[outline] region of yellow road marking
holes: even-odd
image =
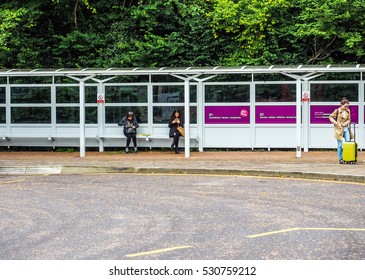
[[[26,180],[26,178],[23,178],[24,179],[19,179],[10,181],[0,182],[0,184],[9,184],[14,183],[21,182]],[[45,177],[50,175],[52,174],[42,174],[38,175],[26,175],[28,176],[27,178],[36,177]]]
[[[307,231],[311,230],[316,231],[365,231],[365,228],[288,228],[290,229],[286,229],[277,231],[268,232],[259,234],[245,236],[248,238],[254,238],[266,236],[271,235],[288,232],[294,231],[298,231],[302,230]]]
[[[177,246],[179,247],[175,247],[162,249],[150,251],[137,253],[133,254],[129,254],[125,256],[129,258],[130,258],[142,256],[146,255],[155,254],[171,251],[176,250],[190,248],[192,248],[192,246]]]
[[[0,182],[0,184],[9,184],[19,182],[25,181],[25,179],[19,179],[17,180],[10,181],[4,182]]]
[[[246,237],[250,238],[254,238],[259,237],[271,235],[282,233],[293,231],[295,231],[299,229],[297,228],[289,228],[291,229],[286,229],[282,230],[269,232],[258,234],[246,236]]]

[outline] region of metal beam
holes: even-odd
[[[347,66],[322,66],[318,65],[312,66],[306,66],[301,65],[297,66],[271,66],[267,67],[263,66],[259,66],[219,67],[199,67],[177,68],[171,68],[167,67],[159,68],[133,68],[125,69],[121,68],[97,69],[87,68],[79,70],[80,69],[41,69],[27,70],[5,69],[0,69],[0,76],[63,76],[84,77],[92,75],[97,76],[139,75],[189,75],[216,74],[248,74],[252,73],[259,74],[282,73],[302,75],[304,73],[333,73],[337,72],[358,73],[365,72],[365,65]]]

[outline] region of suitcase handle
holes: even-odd
[[[349,130],[350,134],[351,137],[351,127],[353,124],[353,136],[354,134],[353,142],[356,142],[356,139],[355,126],[356,125],[355,122],[351,122],[349,126],[350,132]],[[351,139],[350,140],[351,142]]]

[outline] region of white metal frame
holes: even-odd
[[[310,148],[314,148],[309,141],[311,134],[311,127],[306,113],[301,124],[302,106],[305,113],[309,110],[310,104],[306,103],[302,104],[301,98],[302,90],[309,90],[310,80],[326,73],[360,73],[360,80],[350,82],[359,83],[359,113],[358,138],[360,148],[364,148],[364,84],[361,73],[365,71],[365,65],[343,66],[334,66],[330,65],[318,66],[308,66],[300,65],[298,66],[232,67],[199,67],[177,68],[139,68],[123,69],[119,68],[101,69],[62,69],[54,70],[40,69],[28,70],[6,69],[0,70],[0,77],[6,77],[6,84],[1,86],[5,86],[6,98],[5,108],[6,112],[6,124],[0,124],[0,129],[3,133],[2,145],[6,145],[9,138],[17,136],[12,133],[11,128],[15,126],[10,119],[11,110],[10,97],[10,77],[52,77],[53,81],[51,87],[53,99],[55,88],[55,77],[68,77],[79,82],[80,108],[79,139],[80,157],[84,157],[88,139],[99,145],[99,150],[103,150],[103,142],[93,138],[85,132],[85,84],[91,80],[95,81],[98,88],[98,93],[102,93],[105,82],[118,76],[129,76],[148,75],[150,79],[148,85],[149,99],[152,92],[152,86],[151,77],[157,75],[171,75],[181,80],[184,85],[186,134],[185,143],[185,158],[190,156],[191,137],[190,124],[190,82],[197,82],[197,101],[198,121],[196,133],[200,152],[204,147],[204,99],[204,85],[206,81],[217,75],[246,74],[251,74],[253,79],[255,74],[279,74],[291,77],[296,84],[296,110],[297,119],[295,127],[296,133],[296,155],[300,158],[302,150],[306,151]],[[98,104],[98,134],[104,134],[105,110],[100,109],[104,106]],[[255,111],[251,110],[251,122],[249,126],[250,134],[250,147],[255,148],[255,134],[253,133],[257,126],[253,123]],[[55,112],[52,108],[52,125],[53,129],[45,142],[37,142],[40,146],[53,139]],[[253,98],[255,94],[253,85],[257,82],[252,79],[250,94],[250,106],[254,109],[255,103]],[[30,135],[19,135],[19,145],[26,145],[25,139],[32,138]],[[152,131],[152,113],[149,109],[147,130]],[[48,135],[36,134],[33,138],[42,138]],[[39,125],[30,125],[29,129],[43,126]],[[152,109],[153,105],[147,104]],[[65,139],[69,135],[63,135]],[[52,104],[56,101],[52,99]],[[15,106],[23,106],[18,104]]]

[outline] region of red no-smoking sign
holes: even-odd
[[[101,94],[99,94],[97,98],[97,103],[104,103],[104,96]]]
[[[305,102],[309,102],[310,100],[310,95],[308,91],[303,91],[302,96],[302,101]]]

